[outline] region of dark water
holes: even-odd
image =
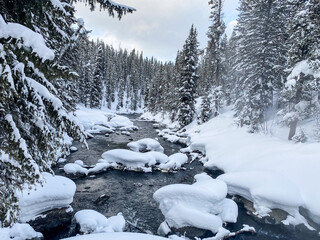
[[[127,231],[144,232],[156,234],[157,229],[164,218],[152,196],[156,190],[168,184],[181,183],[192,184],[194,175],[204,171],[203,167],[197,160],[186,166],[187,170],[182,170],[175,173],[165,173],[159,172],[147,173],[127,172],[116,170],[111,170],[94,176],[84,177],[71,177],[77,185],[77,191],[72,205],[75,214],[78,210],[88,209],[92,209],[97,211],[108,217],[115,215],[121,211],[128,223]],[[153,138],[158,138],[156,131],[152,127],[153,122],[138,121],[134,121],[135,125],[139,127],[138,131],[132,132],[131,136],[126,136],[119,133],[110,134],[109,138],[103,135],[97,135],[92,139],[88,140],[89,150],[82,148],[80,144],[74,143],[79,150],[69,156],[68,162],[73,162],[76,160],[81,160],[88,165],[94,165],[99,160],[102,153],[108,150],[119,148],[127,148],[127,143],[148,137]],[[230,239],[257,240],[300,240],[317,239],[306,237],[294,231],[285,230],[280,227],[257,223],[251,217],[246,214],[246,210],[241,206],[239,206],[239,212],[238,223],[226,225],[230,231],[236,231],[242,229],[242,224],[247,224],[256,228],[257,234],[242,234]],[[76,235],[75,223],[73,222],[69,225],[44,233],[45,239],[54,240]],[[166,142],[159,138],[159,141],[165,150],[165,154],[170,155],[180,151],[181,145]],[[66,162],[54,168],[57,175],[64,175],[64,172],[58,167],[63,167]],[[213,235],[209,232],[201,231],[202,237],[209,237]],[[222,172],[210,172],[210,175],[218,175]],[[130,114],[130,118],[137,117]],[[101,199],[102,194],[107,196]]]

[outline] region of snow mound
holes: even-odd
[[[224,222],[236,222],[238,214],[238,207],[234,201],[226,198],[227,192],[227,187],[226,183],[220,180],[216,180],[210,177],[207,174],[203,173],[195,176],[196,181],[193,185],[181,184],[174,184],[163,187],[156,191],[153,196],[155,200],[159,203],[159,207],[166,219],[164,224],[160,224],[163,228],[166,223],[171,227],[181,228],[189,226],[212,231],[214,233],[222,232],[224,228],[222,226]],[[160,228],[159,232],[167,231]]]
[[[99,166],[116,167],[114,168],[136,171],[152,172],[152,169],[163,170],[179,169],[183,164],[187,162],[188,159],[186,155],[180,153],[174,154],[169,157],[163,153],[159,152],[152,151],[144,153],[136,152],[124,149],[115,149],[106,152],[102,154],[102,159],[99,160],[95,168],[99,168]]]
[[[119,232],[123,232],[123,231],[125,227],[125,220],[121,213],[120,212],[117,216],[113,216],[109,218],[107,218],[103,215],[98,212],[91,210],[87,209],[89,210],[84,210],[78,211],[75,215],[76,222],[80,225],[80,231],[85,234],[96,233],[104,233]]]
[[[131,170],[142,170],[146,172],[148,172],[151,170],[150,167],[154,166],[158,163],[164,163],[169,161],[169,159],[165,154],[158,152],[151,152],[143,153],[122,149],[115,149],[106,152],[102,154],[102,158],[108,163],[117,163],[123,165],[126,169]]]
[[[178,153],[176,153],[170,156],[169,157],[169,161],[165,163],[160,164],[159,168],[166,170],[173,169],[177,169],[181,168],[181,166],[188,162],[188,158],[186,154]]]
[[[71,174],[75,175],[79,174],[84,175],[88,175],[88,169],[87,169],[76,163],[69,163],[64,166],[64,172],[67,174]]]
[[[36,216],[42,213],[53,209],[67,207],[72,203],[74,194],[76,190],[76,186],[74,182],[66,177],[58,176],[53,176],[47,173],[43,173],[44,182],[42,187],[41,184],[37,184],[29,191],[27,185],[22,192],[18,192],[17,194],[19,201],[20,212],[19,215],[19,220],[22,222],[26,222],[32,219]]]
[[[148,151],[152,151],[163,152],[164,150],[163,148],[158,141],[155,140],[150,138],[145,138],[137,141],[128,143],[127,145],[132,151],[141,152]]]
[[[12,226],[13,227],[7,228],[0,228],[0,239],[3,240],[24,240],[38,238],[42,238],[43,236],[41,233],[37,232],[28,224],[23,224],[17,223]]]
[[[77,110],[75,113],[81,123],[84,127],[86,133],[90,136],[90,134],[101,134],[99,133],[107,134],[114,133],[116,129],[120,129],[120,131],[132,131],[138,129],[129,118],[122,116],[117,115],[100,109],[90,109],[79,105]]]
[[[167,238],[146,234],[136,233],[130,233],[126,232],[120,233],[116,232],[118,233],[104,233],[85,235],[79,236],[63,239],[64,240],[167,240]]]

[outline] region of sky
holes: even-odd
[[[92,30],[90,37],[94,39],[98,38],[103,40],[108,44],[113,45],[116,49],[120,47],[130,50],[135,49],[139,51],[143,51],[145,57],[154,57],[161,61],[167,61],[175,59],[177,51],[181,49],[188,35],[192,24],[198,29],[198,40],[200,44],[200,48],[205,48],[208,40],[206,35],[210,22],[209,18],[210,14],[210,8],[208,4],[208,0],[115,0],[116,2],[134,7],[137,11],[132,14],[125,15],[120,21],[116,18],[110,17],[107,12],[99,10],[99,6],[93,13],[83,2],[79,2],[75,5],[77,10],[76,15],[77,18],[83,18],[85,22],[85,26],[87,30]],[[224,0],[224,20],[227,26],[227,35],[231,35],[232,29],[236,24],[238,1],[240,0]]]

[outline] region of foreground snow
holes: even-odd
[[[28,224],[23,224],[17,223],[12,226],[13,227],[7,228],[0,228],[0,239],[3,240],[25,240],[29,239],[40,238],[44,236],[41,233],[37,232]]]
[[[80,225],[80,231],[85,234],[96,233],[104,233],[119,232],[123,232],[123,231],[125,227],[125,220],[121,213],[120,212],[117,216],[113,216],[109,218],[107,218],[103,215],[93,210],[80,210],[82,211],[78,211],[75,215],[76,222]]]
[[[227,173],[218,177],[227,183],[229,193],[239,195],[253,202],[257,213],[263,216],[268,213],[272,209],[278,208],[288,212],[291,216],[286,223],[291,219],[291,223],[303,223],[306,221],[299,213],[299,206],[307,209],[308,215],[312,220],[320,224],[320,193],[318,184],[320,181],[320,163],[319,159],[320,153],[320,147],[319,143],[295,144],[284,139],[282,135],[276,136],[272,136],[261,134],[248,134],[245,128],[238,128],[233,122],[233,111],[228,111],[200,126],[192,126],[187,131],[191,139],[191,146],[184,151],[201,151],[209,158],[204,167],[211,169],[217,168],[222,170]],[[282,129],[278,128],[273,132],[281,133]]]
[[[63,239],[66,240],[167,240],[169,239],[152,235],[137,233],[129,233],[125,232],[121,233],[116,232],[118,233],[104,233],[85,235],[79,236]]]
[[[38,215],[45,212],[53,209],[58,208],[68,207],[72,203],[74,194],[76,190],[76,186],[74,182],[66,177],[58,176],[53,176],[48,173],[43,173],[44,182],[42,186],[40,184],[34,185],[30,191],[27,186],[23,191],[18,193],[19,205],[20,208],[19,219],[22,222],[26,222],[34,218]]]
[[[226,198],[227,194],[227,186],[223,181],[214,179],[203,173],[195,176],[196,183],[191,185],[183,184],[175,184],[166,186],[161,188],[154,193],[154,199],[159,203],[159,207],[164,215],[166,220],[160,226],[159,233],[166,235],[171,231],[167,226],[178,228],[187,227],[189,226],[212,231],[214,233],[225,236],[230,234],[230,232],[223,228],[223,223],[228,222],[236,223],[238,213],[238,207],[234,201]]]

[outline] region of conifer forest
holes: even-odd
[[[101,38],[93,38],[91,29],[86,27],[86,19],[76,18],[76,3],[83,3],[90,12],[100,11],[121,21],[129,15],[139,14],[139,8],[135,9],[135,1],[87,0],[0,0],[0,240],[17,239],[115,240],[208,239],[260,239],[307,240],[320,239],[320,193],[319,189],[320,153],[320,0],[238,0],[236,23],[230,36],[226,34],[225,17],[227,0],[208,0],[207,7],[210,11],[209,24],[206,35],[207,43],[205,47],[200,46],[197,24],[190,25],[184,43],[177,52],[174,60],[158,60],[157,56],[147,57],[142,50],[113,47]]]

